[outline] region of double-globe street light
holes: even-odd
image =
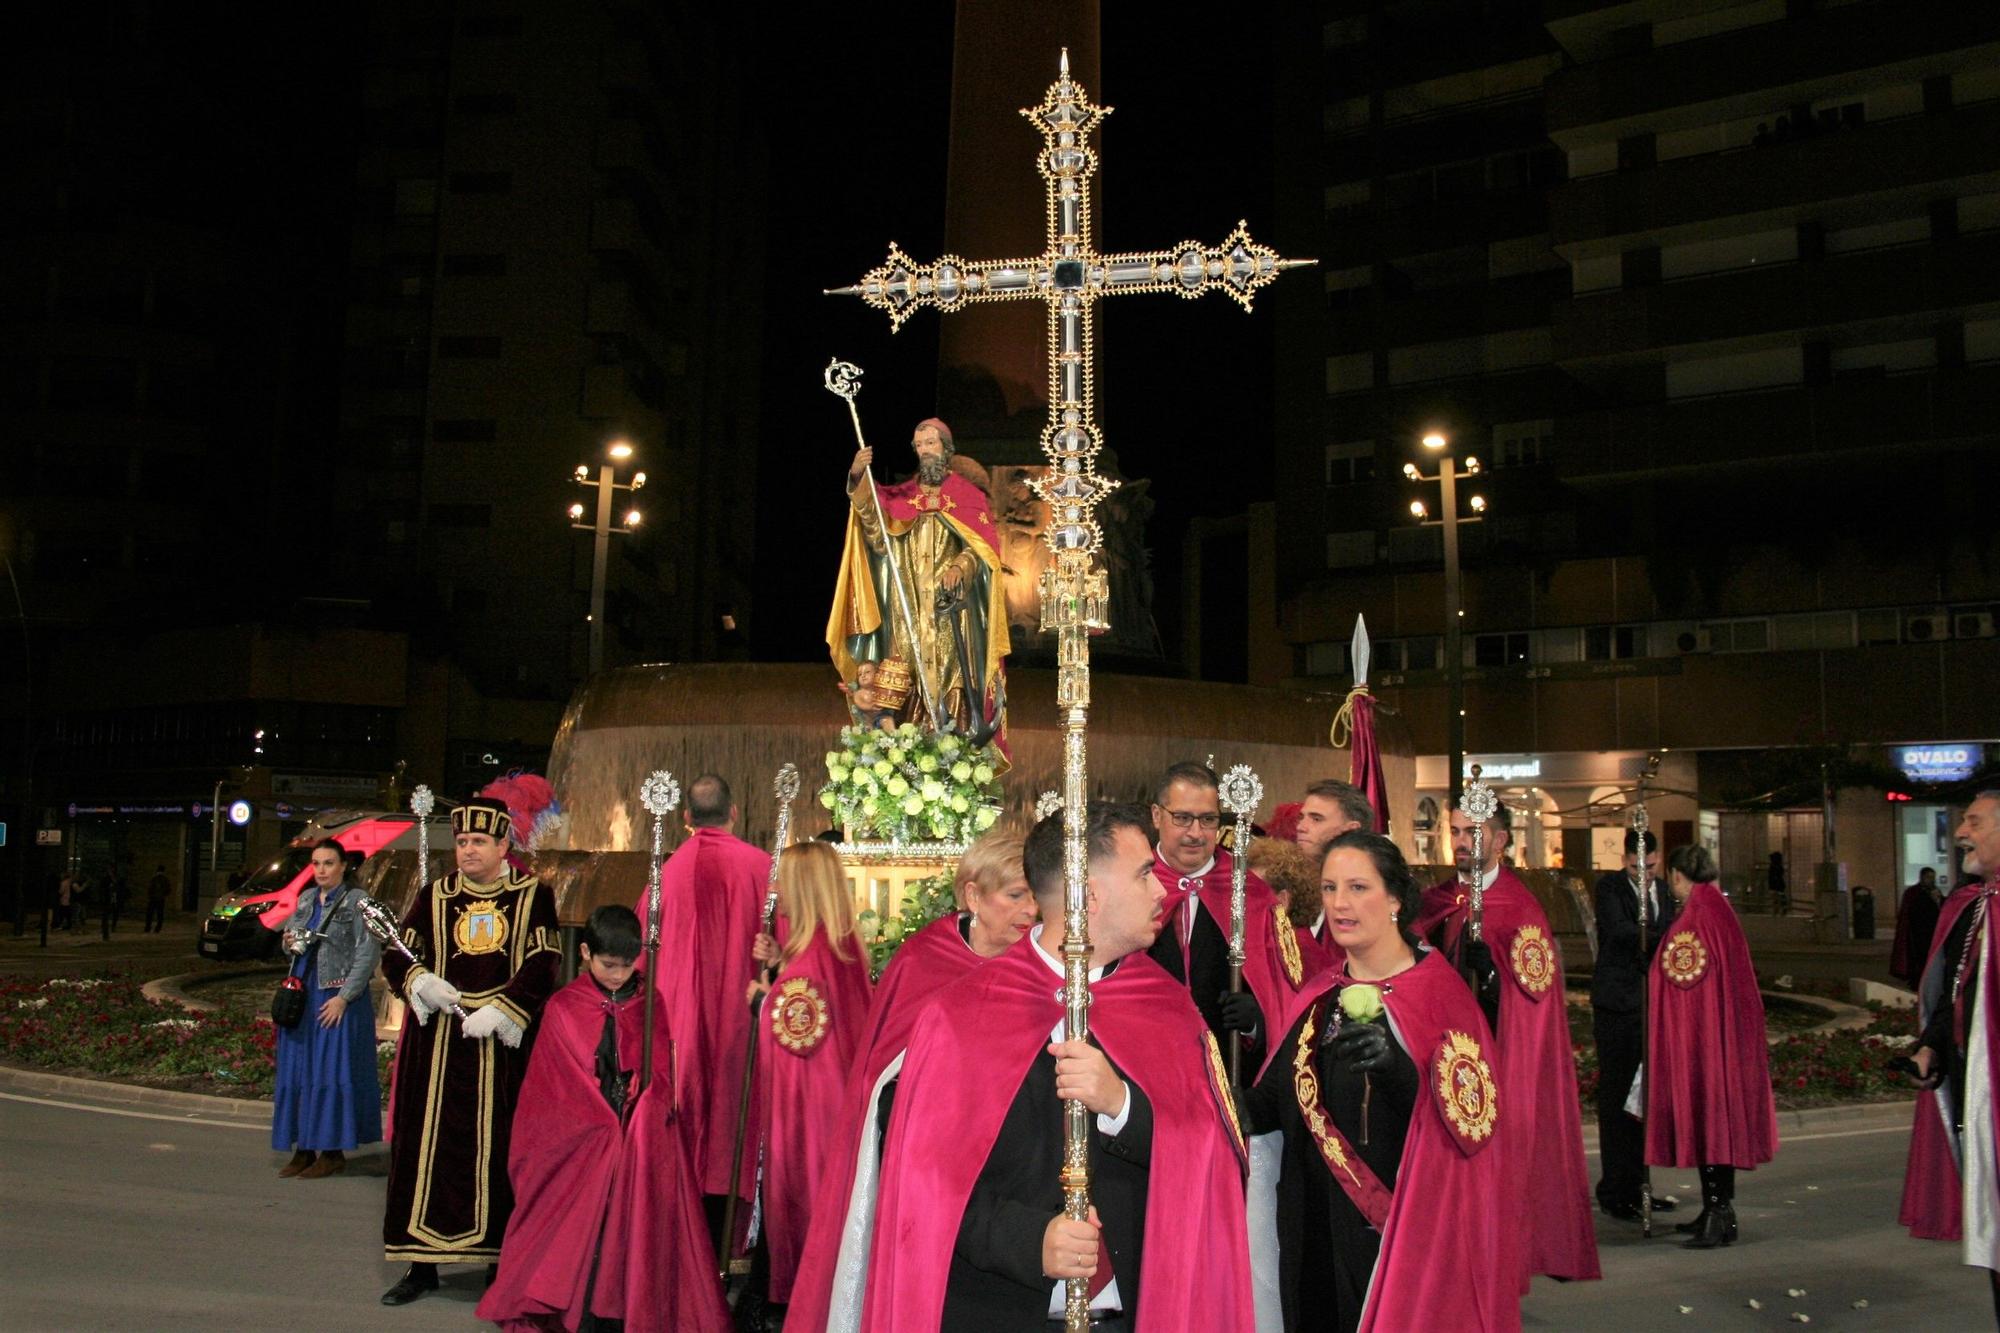
[[[631,460],[635,451],[630,443],[621,439],[612,442],[594,480],[588,464],[578,464],[572,479],[579,485],[596,489],[595,517],[593,522],[583,522],[587,507],[581,502],[573,503],[568,510],[572,528],[594,533],[589,632],[589,670],[593,675],[602,668],[606,584],[610,535],[633,533],[643,518],[639,510],[633,507],[624,514],[622,524],[613,524],[613,507],[617,491],[637,492],[647,483],[644,471],[635,472],[629,484],[616,481],[617,467]]]
[[[1434,429],[1422,436],[1422,447],[1439,455],[1438,472],[1427,477],[1413,461],[1405,464],[1403,471],[1408,479],[1419,484],[1438,483],[1441,489],[1438,517],[1432,518],[1422,498],[1410,502],[1410,513],[1423,525],[1443,527],[1446,598],[1444,648],[1449,684],[1448,729],[1448,787],[1450,807],[1455,808],[1461,795],[1465,735],[1464,678],[1458,525],[1483,521],[1486,504],[1483,496],[1475,493],[1467,498],[1471,515],[1460,517],[1456,482],[1480,476],[1480,464],[1476,457],[1465,458],[1463,471],[1457,471],[1448,436]]]

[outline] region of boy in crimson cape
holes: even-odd
[[[1574,1060],[1569,1034],[1562,965],[1546,915],[1527,885],[1500,859],[1511,838],[1506,807],[1500,804],[1484,829],[1482,866],[1473,868],[1473,821],[1456,808],[1451,813],[1452,843],[1458,874],[1424,891],[1417,931],[1459,969],[1478,978],[1477,995],[1494,1031],[1501,1117],[1497,1146],[1508,1169],[1508,1197],[1518,1201],[1523,1292],[1536,1272],[1568,1281],[1601,1277],[1583,1149]],[[1482,940],[1471,939],[1469,882],[1476,873],[1484,882]]]
[[[516,1113],[509,1169],[516,1205],[495,1281],[477,1308],[478,1316],[510,1330],[726,1330],[731,1326],[707,1247],[699,1190],[677,1092],[675,1051],[662,1005],[654,1009],[652,1081],[639,1088],[644,1001],[639,921],[630,908],[607,904],[591,913],[579,949],[585,971],[547,1002]]]
[[[1956,832],[1965,870],[1983,882],[1961,887],[1945,899],[1920,986],[1921,1041],[1913,1059],[1924,1093],[1918,1099],[1899,1220],[1917,1238],[1960,1242],[1963,1263],[1987,1269],[1997,1318],[2000,1323],[2000,1164],[2000,1106],[1994,1096],[1994,1067],[2000,1056],[2000,1022],[1992,1002],[2000,981],[2000,945],[1991,922],[1996,898],[2000,893],[2000,790],[1985,790],[1972,800]]]
[[[915,1023],[890,1115],[875,1225],[865,1273],[843,1271],[836,1282],[866,1284],[862,1328],[903,1333],[947,1326],[957,1333],[1039,1328],[1063,1313],[1066,1278],[1088,1280],[1097,1318],[1121,1317],[1128,1331],[1249,1330],[1253,1321],[1242,1193],[1242,1145],[1216,1047],[1185,991],[1142,953],[1156,935],[1160,897],[1143,808],[1093,805],[1085,832],[1089,876],[1087,900],[1093,982],[1089,1040],[1062,1041],[1063,837],[1060,814],[1040,822],[1028,839],[1024,861],[1044,921],[1025,939],[938,994]],[[1081,1101],[1090,1114],[1091,1216],[1082,1222],[1062,1215],[1063,1100]],[[1152,1199],[1153,1164],[1160,1163],[1160,1199]]]

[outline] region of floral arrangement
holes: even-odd
[[[865,910],[857,917],[857,929],[869,951],[872,975],[878,979],[903,941],[935,920],[959,910],[952,872],[948,870],[908,884],[897,916],[885,920],[873,909]]]
[[[853,837],[897,843],[924,841],[969,842],[992,827],[999,819],[1001,790],[997,774],[999,758],[991,746],[973,746],[957,735],[928,733],[907,722],[891,732],[852,726],[841,729],[840,748],[825,755],[828,780],[819,793],[819,801]]]

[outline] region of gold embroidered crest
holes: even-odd
[[[1235,1146],[1240,1156],[1247,1157],[1247,1146],[1233,1097],[1230,1093],[1227,1073],[1218,1044],[1212,1032],[1204,1031],[1203,1035],[1211,1081],[1211,1089],[1224,1113]]]
[[[1295,987],[1299,985],[1303,976],[1303,962],[1295,931],[1282,903],[1274,903],[1272,908],[1281,961],[1288,981]]]
[[[1530,995],[1538,997],[1548,991],[1554,982],[1557,970],[1555,948],[1547,933],[1537,924],[1524,925],[1515,935],[1510,950],[1510,962],[1519,985]]]
[[[773,1034],[780,1044],[795,1053],[804,1054],[816,1048],[825,1036],[830,1020],[825,998],[807,977],[793,977],[782,983],[771,998]]]
[[[1481,1143],[1492,1135],[1497,1117],[1497,1090],[1493,1074],[1474,1037],[1462,1032],[1447,1029],[1439,1048],[1434,1067],[1434,1086],[1445,1119],[1455,1134],[1469,1143]]]
[[[509,931],[507,915],[496,902],[475,900],[462,907],[453,928],[453,939],[459,951],[465,954],[475,955],[499,952],[505,945]]]
[[[1703,976],[1708,964],[1708,952],[1699,937],[1691,930],[1682,930],[1669,937],[1662,949],[1661,967],[1668,980],[1683,987],[1691,986]]]

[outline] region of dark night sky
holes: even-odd
[[[771,167],[761,468],[764,485],[784,487],[762,511],[754,651],[762,659],[812,659],[825,653],[821,638],[844,513],[837,481],[853,448],[845,411],[819,384],[833,354],[866,367],[862,421],[879,444],[900,439],[908,423],[933,411],[938,315],[925,311],[892,338],[886,317],[854,300],[823,297],[819,289],[849,283],[880,260],[891,238],[921,261],[941,250],[952,51],[951,6],[933,2],[870,8],[869,31],[897,33],[893,43],[865,41],[845,12],[801,6],[772,40],[774,97],[763,120]],[[1151,249],[1190,238],[1213,244],[1245,218],[1254,236],[1286,253],[1310,252],[1313,238],[1273,235],[1272,133],[1264,40],[1194,45],[1152,7],[1110,2],[1102,13],[1103,85],[1088,91],[1116,109],[1096,138],[1104,162],[1096,183],[1106,249]],[[1099,306],[1100,422],[1126,476],[1150,478],[1157,511],[1147,532],[1158,582],[1154,611],[1171,655],[1179,633],[1179,536],[1191,516],[1230,514],[1271,493],[1271,323],[1217,296],[1190,303],[1163,295],[1126,298]],[[1019,182],[1019,208],[1039,219],[1043,186],[1032,165],[1039,140],[1022,125],[1017,156],[993,165]],[[1038,101],[1047,79],[1021,90],[1016,106]],[[950,318],[980,319],[977,307]]]

